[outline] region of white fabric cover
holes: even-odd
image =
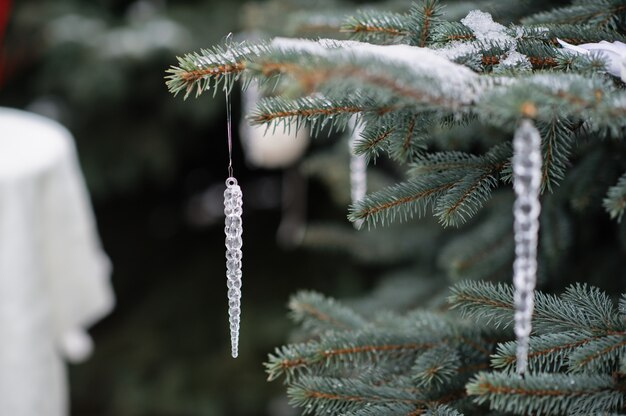
[[[64,416],[68,414],[67,383],[63,359],[78,361],[90,355],[91,341],[84,329],[112,310],[114,299],[109,281],[110,264],[100,245],[88,195],[78,165],[72,137],[66,129],[51,120],[22,111],[0,108],[0,415],[23,416]]]

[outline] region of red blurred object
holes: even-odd
[[[4,78],[4,72],[5,67],[6,57],[5,47],[3,42],[4,36],[5,31],[8,23],[11,3],[11,0],[0,0],[0,86],[2,85]]]

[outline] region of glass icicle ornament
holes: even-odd
[[[365,197],[367,186],[367,163],[364,155],[356,155],[355,150],[356,142],[359,138],[362,131],[362,126],[357,121],[355,117],[352,117],[350,121],[350,127],[353,129],[349,140],[350,152],[350,175],[351,197],[351,201],[353,204]],[[362,226],[363,220],[354,221],[354,227],[358,229]]]
[[[240,327],[241,305],[242,267],[242,247],[243,243],[242,236],[243,232],[242,219],[243,208],[242,192],[234,175],[232,163],[232,113],[230,101],[230,91],[226,91],[228,155],[229,156],[228,175],[224,197],[226,261],[227,275],[229,325],[231,338],[231,352],[233,359],[238,356],[239,333]]]
[[[514,207],[515,260],[513,268],[515,323],[514,328],[517,341],[517,373],[522,375],[526,372],[528,364],[529,337],[532,329],[531,322],[534,306],[534,289],[536,284],[537,264],[537,254],[540,206],[539,195],[541,183],[541,167],[542,159],[540,134],[532,122],[524,118],[515,132],[513,143],[513,185],[516,197]]]
[[[231,341],[231,350],[233,358],[238,357],[238,344],[240,323],[241,305],[242,267],[242,235],[243,231],[242,222],[242,191],[234,177],[229,177],[226,181],[226,189],[224,193],[224,202],[226,245],[226,259],[228,296],[229,310],[229,318]]]

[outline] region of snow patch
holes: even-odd
[[[532,66],[527,56],[516,51],[517,50],[512,49],[508,53],[507,57],[500,61],[500,66],[504,68],[532,69]]]
[[[477,41],[455,41],[442,48],[436,50],[437,54],[451,60],[464,56],[478,53],[483,43],[492,44],[497,44],[504,48],[510,48],[515,49],[515,38],[509,35],[506,27],[494,21],[490,14],[479,10],[472,10],[461,21],[464,25],[471,29]],[[521,36],[521,32],[517,32],[517,36]]]
[[[478,89],[479,79],[478,75],[466,67],[452,62],[429,48],[423,48],[407,45],[376,45],[368,43],[355,41],[340,41],[329,39],[321,39],[316,41],[305,39],[276,38],[272,41],[271,46],[283,51],[295,50],[321,56],[330,57],[337,55],[343,57],[350,55],[358,59],[377,59],[386,63],[393,62],[420,76],[427,76],[436,80],[449,97],[453,97],[462,102],[467,102],[473,100]]]
[[[316,41],[308,39],[276,37],[271,41],[271,46],[281,51],[289,51],[289,50],[302,52],[306,52],[314,54],[324,54],[329,49],[344,48],[348,48],[354,44],[361,43],[354,41],[344,41],[332,39],[320,39]]]
[[[490,42],[503,43],[507,44],[513,41],[513,39],[509,34],[508,36],[506,27],[494,21],[490,14],[479,10],[472,10],[461,21],[464,25],[471,29],[478,40],[484,42]]]
[[[452,60],[468,55],[477,53],[479,50],[479,45],[475,43],[469,42],[459,41],[455,41],[442,48],[434,49],[434,52],[438,55],[447,59]]]
[[[598,43],[589,43],[577,45],[572,45],[557,38],[557,40],[563,48],[571,53],[578,54],[588,54],[592,52],[599,54],[605,60],[607,67],[607,72],[616,77],[620,77],[624,83],[626,80],[626,44],[619,41],[615,41],[611,43],[603,40]]]
[[[490,14],[479,10],[474,10],[469,12],[467,16],[460,21],[471,30],[477,40],[468,42],[460,41],[452,42],[445,47],[436,50],[436,53],[443,57],[453,60],[467,55],[478,54],[485,44],[496,44],[508,51],[505,56],[494,70],[513,68],[522,69],[531,69],[532,66],[527,56],[518,52],[516,49],[517,45],[516,41],[524,36],[524,30],[521,26],[510,30],[501,24],[495,22]]]

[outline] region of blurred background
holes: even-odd
[[[273,29],[284,34],[281,10],[310,8],[316,5],[278,3],[244,4],[242,0],[137,0],[22,0],[12,2],[1,56],[0,106],[18,108],[44,115],[65,125],[75,138],[82,169],[90,192],[103,245],[113,264],[112,283],[118,300],[115,311],[91,329],[96,351],[87,363],[70,366],[72,416],[290,415],[280,383],[267,383],[263,365],[268,353],[286,341],[289,327],[285,306],[289,295],[299,288],[311,288],[334,294],[358,293],[368,282],[357,278],[352,263],[334,252],[312,252],[301,247],[302,222],[306,215],[345,222],[346,206],[332,205],[324,187],[314,181],[309,185],[296,168],[270,169],[248,163],[235,137],[235,173],[244,191],[244,274],[241,349],[239,359],[230,358],[225,277],[222,193],[227,172],[226,117],[223,93],[185,101],[171,96],[164,85],[165,70],[176,63],[175,56],[222,42],[229,32]],[[236,87],[232,97],[235,136],[240,116],[240,98]],[[282,189],[290,182],[295,191],[290,208]],[[321,139],[314,145],[321,150],[329,146],[329,139]],[[297,164],[299,150],[292,159],[287,165]],[[282,222],[281,237],[276,237]]]

